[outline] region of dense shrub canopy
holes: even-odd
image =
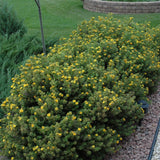
[[[155,86],[160,74],[159,51],[156,35],[160,29],[152,29],[147,25],[136,24],[132,21],[132,17],[129,21],[121,21],[116,19],[111,16],[105,18],[101,17],[97,20],[93,18],[89,21],[84,21],[70,37],[69,39],[62,39],[60,45],[54,45],[54,47],[50,47],[50,52],[47,56],[43,54],[36,56],[32,56],[21,69],[21,73],[13,78],[11,94],[1,105],[7,115],[1,121],[2,127],[0,132],[3,140],[0,144],[4,154],[16,159],[53,160],[53,159],[60,160],[68,159],[79,160],[102,160],[106,154],[115,152],[119,147],[119,143],[123,137],[130,135],[134,130],[136,125],[143,116],[143,109],[136,103],[139,99],[146,99],[149,89]]]

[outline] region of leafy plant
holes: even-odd
[[[0,36],[0,42],[1,40],[0,47],[0,83],[0,103],[5,100],[6,97],[10,95],[10,87],[12,83],[11,79],[17,74],[19,73],[19,67],[20,65],[25,63],[25,60],[29,58],[31,55],[35,55],[43,52],[41,41],[37,36],[24,36],[22,39],[19,33],[15,33],[17,34],[12,34],[9,38]],[[54,38],[56,39],[51,41],[50,39],[46,40],[46,44],[47,48],[50,46],[51,46],[58,41],[58,38]],[[2,117],[3,113],[2,109],[0,112],[0,117]]]
[[[10,7],[6,1],[2,0],[0,0],[0,34],[3,36],[9,37],[10,35],[14,33],[19,32],[22,37],[26,31],[26,29],[23,24],[23,21],[18,18],[14,10]]]
[[[132,19],[121,22],[111,16],[105,18],[101,17],[97,20],[93,18],[89,21],[84,21],[72,35],[68,39],[62,38],[59,44],[50,47],[50,51],[47,55],[43,54],[32,56],[26,61],[25,65],[22,65],[19,73],[12,79],[13,83],[11,86],[11,94],[1,105],[7,116],[1,119],[1,133],[2,140],[0,144],[3,154],[15,159],[21,160],[25,159],[27,160],[32,159],[36,160],[41,159],[55,159],[62,160],[66,159],[77,160],[83,160],[87,159],[92,160],[102,160],[106,154],[113,153],[119,149],[119,142],[125,137],[131,134],[136,127],[136,125],[143,116],[143,110],[136,101],[140,98],[145,98],[151,86],[155,86],[159,76],[159,65],[157,41],[152,33],[156,33],[147,25],[140,25],[133,22]]]
[[[1,40],[0,47],[0,94],[0,103],[8,96],[10,95],[10,87],[12,83],[11,80],[12,77],[19,72],[18,66],[19,66],[24,63],[27,58],[29,58],[29,56],[43,52],[41,44],[41,40],[35,35],[30,36],[28,35],[24,35],[26,31],[26,29],[23,24],[23,23],[16,15],[15,11],[10,7],[6,1],[1,0],[0,3],[0,42]],[[46,46],[47,48],[52,45],[58,41],[58,37],[53,40],[53,37],[51,41],[51,39],[47,39],[46,42]],[[0,118],[4,115],[2,110],[0,107]]]

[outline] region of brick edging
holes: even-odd
[[[160,13],[160,1],[148,2],[129,2],[111,1],[93,0],[83,0],[83,8],[90,11],[105,13],[126,13],[124,14],[129,13]]]

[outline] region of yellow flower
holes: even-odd
[[[85,104],[88,104],[88,101],[85,101]]]
[[[41,151],[45,150],[43,149],[45,148],[41,148]]]
[[[58,107],[55,107],[55,111],[58,111],[59,110]]]
[[[52,115],[49,113],[48,112],[47,117],[50,117]]]
[[[100,99],[102,96],[103,95],[99,95]]]
[[[141,109],[144,114],[144,109],[142,107]]]
[[[81,131],[81,128],[78,128],[78,131]]]
[[[1,105],[1,107],[5,107],[5,103],[3,102]]]
[[[58,136],[62,136],[62,133],[57,133]]]
[[[22,85],[25,87],[30,86],[27,84]]]
[[[22,79],[21,82],[24,82],[26,80]]]
[[[82,121],[82,119],[80,118],[77,120]]]
[[[72,131],[73,136],[76,136],[76,132]]]
[[[106,132],[106,129],[103,129],[103,132]]]
[[[34,126],[34,124],[31,124],[32,129]]]
[[[112,100],[109,104],[110,107],[113,103],[113,102]]]
[[[41,110],[45,109],[44,108],[44,106],[41,106]]]
[[[21,113],[23,113],[23,109],[22,108],[18,111]]]
[[[58,99],[54,99],[56,100],[54,101],[58,103]]]
[[[104,110],[105,108],[108,112],[109,108],[110,107],[104,107]]]
[[[34,146],[36,147],[33,147],[33,151],[37,150],[38,148],[38,146]]]
[[[92,145],[92,148],[95,148],[95,145]]]
[[[72,120],[75,120],[76,118],[76,116],[72,116]]]
[[[63,94],[61,93],[59,93],[59,96],[63,97]]]
[[[38,98],[39,103],[40,102],[43,102],[41,98]]]

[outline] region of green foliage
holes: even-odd
[[[10,35],[14,33],[19,32],[22,37],[26,31],[26,28],[24,26],[22,21],[17,18],[16,14],[13,9],[9,6],[7,2],[3,0],[0,0],[0,34],[3,36],[9,37]]]
[[[159,35],[159,27],[151,29],[149,24],[138,24],[133,22],[132,17],[127,21],[116,20],[112,17],[108,18],[103,18],[99,17],[99,21],[92,19],[88,22],[84,21],[77,31],[75,31],[74,36],[69,42],[73,44],[72,50],[78,50],[79,53],[86,51],[91,53],[96,56],[98,61],[106,70],[106,82],[104,82],[106,87],[114,89],[117,93],[121,92],[127,93],[131,91],[135,94],[137,100],[145,98],[149,90],[153,89],[157,84],[159,77],[160,73],[159,66],[159,50],[159,38],[155,35]],[[81,38],[84,41],[80,41]],[[66,48],[66,46],[63,47]]]
[[[19,73],[19,67],[20,65],[25,63],[25,60],[29,58],[31,55],[35,55],[43,52],[41,40],[35,36],[24,36],[22,39],[19,33],[15,33],[17,34],[12,34],[9,38],[0,36],[0,42],[1,40],[0,47],[0,83],[0,103],[5,100],[6,97],[10,95],[10,87],[12,83],[11,79],[14,75]],[[46,44],[47,48],[57,42],[58,39],[56,37],[54,41],[52,38],[52,42],[50,39],[46,40]],[[0,118],[2,117],[3,113],[2,109],[1,111],[0,109]]]
[[[42,53],[42,47],[41,40],[34,35],[33,36],[23,35],[26,31],[22,21],[18,19],[13,9],[9,6],[7,2],[0,0],[0,52],[0,101],[0,105],[4,99],[10,94],[10,87],[12,83],[11,80],[12,77],[19,72],[18,66],[19,66],[24,63],[27,58],[29,58],[29,56],[39,54],[37,53]],[[50,38],[46,40],[46,46],[47,48],[52,45],[59,40],[58,39],[58,38],[53,39],[52,37],[52,42]],[[0,107],[0,118],[4,115],[2,110]]]
[[[67,40],[62,39],[60,44],[50,47],[50,53],[46,55],[42,54],[30,57],[25,64],[21,66],[21,72],[12,79],[13,83],[11,86],[11,94],[1,105],[7,116],[1,119],[2,126],[0,134],[3,139],[0,144],[3,154],[19,160],[27,159],[42,160],[46,159],[51,160],[53,159],[60,160],[68,159],[73,160],[102,160],[106,154],[113,153],[119,149],[119,143],[123,137],[130,135],[134,130],[136,125],[143,116],[143,109],[135,102],[140,99],[145,99],[149,89],[155,86],[160,74],[159,72],[158,43],[153,33],[159,30],[154,31],[147,25],[142,25],[136,24],[130,20],[122,21],[115,19],[111,16],[105,18],[99,17],[99,21],[93,18],[89,21],[84,21],[72,35]]]

